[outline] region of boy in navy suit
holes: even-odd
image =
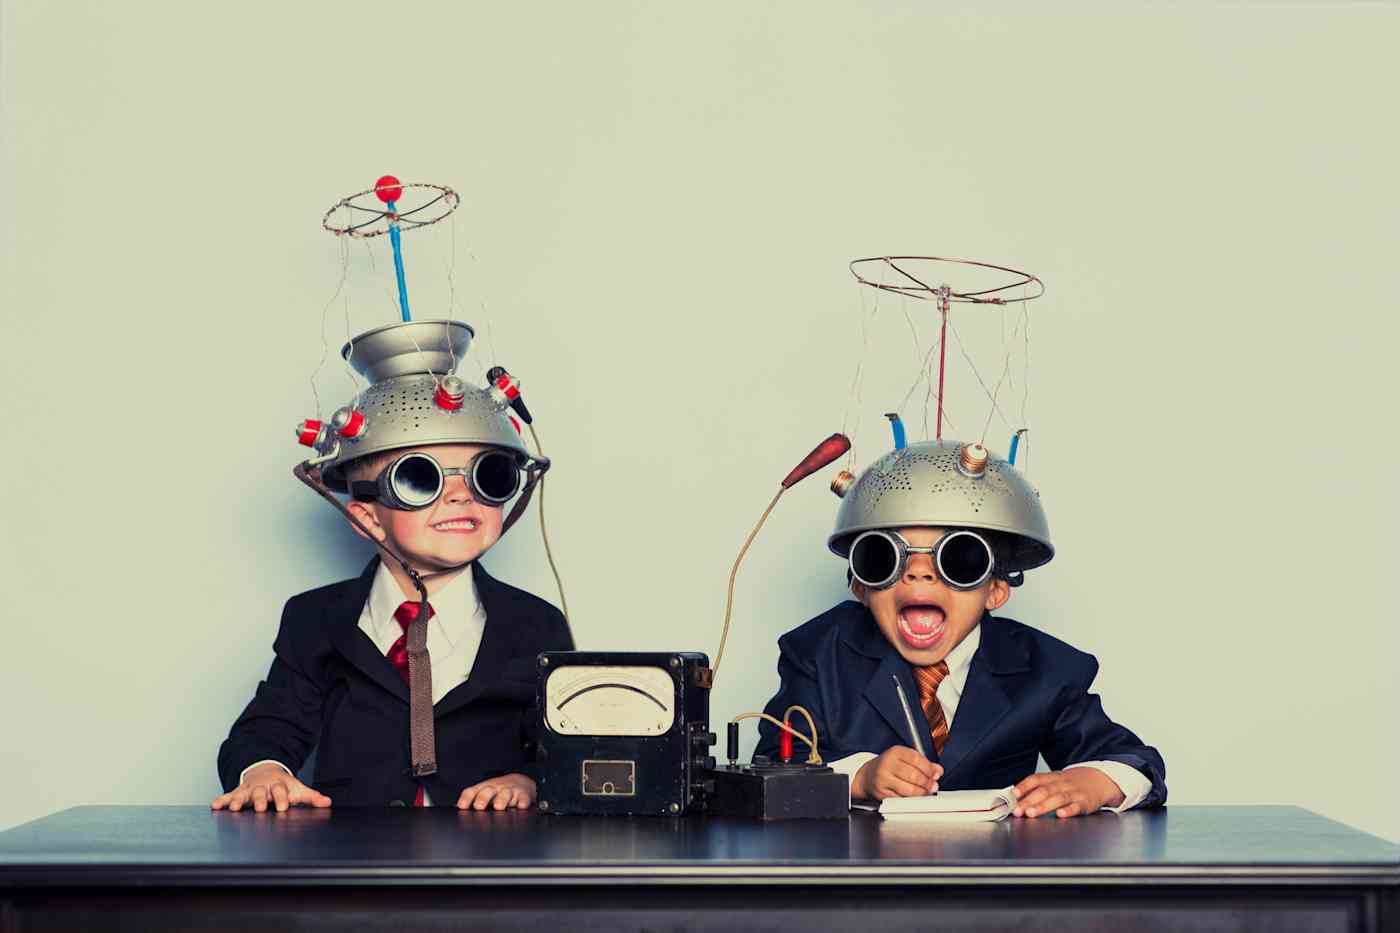
[[[455,804],[460,808],[526,808],[534,804],[533,738],[535,659],[540,651],[573,648],[566,620],[552,605],[487,575],[478,560],[519,517],[548,461],[530,455],[507,408],[529,418],[507,373],[483,390],[467,386],[452,373],[472,333],[460,322],[412,322],[384,327],[358,337],[342,352],[373,384],[328,423],[304,422],[297,433],[316,454],[297,470],[297,476],[334,504],[380,552],[359,578],[294,596],[284,609],[271,670],[219,749],[218,766],[225,793],[213,800],[212,809],[286,810],[289,806]],[[318,758],[310,787],[295,776],[314,747]],[[518,495],[515,510],[503,519],[503,506]],[[333,492],[349,493],[353,501],[343,506]]]
[[[990,615],[1004,605],[1025,571],[1048,562],[1054,554],[1038,494],[1014,467],[989,455],[984,447],[945,441],[908,446],[883,456],[846,491],[829,547],[848,560],[848,581],[857,600],[843,603],[779,638],[781,687],[765,711],[781,720],[792,705],[802,705],[813,715],[824,755],[833,768],[850,775],[852,797],[875,799],[931,794],[939,790],[1016,787],[1016,816],[1069,816],[1165,803],[1165,765],[1159,753],[1106,715],[1098,697],[1088,691],[1098,671],[1095,658],[1027,625]],[[758,754],[776,757],[778,729],[763,723]],[[1054,771],[1032,774],[1041,754]]]

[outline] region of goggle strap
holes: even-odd
[[[501,535],[504,535],[523,514],[531,499],[536,485],[541,482],[550,465],[549,458],[540,457],[535,459],[534,463],[531,467],[527,467],[527,479],[522,491],[511,511],[503,523]]]
[[[355,501],[366,502],[378,501],[379,496],[379,488],[377,482],[371,481],[349,481],[349,487],[352,497]]]

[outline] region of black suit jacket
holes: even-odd
[[[998,788],[1013,784],[1035,771],[1038,753],[1054,769],[1089,760],[1116,760],[1137,769],[1152,782],[1152,791],[1139,807],[1161,806],[1166,801],[1165,766],[1161,756],[1129,730],[1107,718],[1098,696],[1088,692],[1099,668],[1095,658],[1029,626],[984,614],[979,644],[941,756],[935,755],[911,667],[881,633],[867,607],[849,600],[779,638],[781,687],[765,711],[779,719],[790,704],[804,705],[815,718],[823,759],[833,762],[857,752],[881,752],[896,745],[915,747],[891,677],[900,681],[929,755],[945,768],[939,787],[946,790]],[[761,722],[758,753],[776,757],[778,729]],[[806,721],[797,715],[795,725],[803,732]]]
[[[218,771],[225,790],[236,787],[242,770],[256,761],[275,758],[297,772],[313,748],[318,750],[312,786],[331,797],[335,806],[412,802],[417,785],[410,773],[409,694],[402,677],[357,624],[378,566],[375,558],[360,577],[293,596],[285,605],[270,670],[218,752]],[[471,570],[487,618],[482,639],[469,677],[434,705],[438,772],[422,780],[434,802],[451,805],[464,787],[511,771],[533,775],[536,659],[540,651],[572,649],[572,639],[562,614],[542,599],[489,577],[478,561]]]

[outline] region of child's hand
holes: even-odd
[[[250,802],[256,812],[266,812],[270,800],[278,812],[286,811],[290,806],[301,804],[319,808],[331,807],[331,798],[304,784],[279,765],[268,763],[251,768],[244,776],[243,782],[232,791],[216,797],[211,804],[211,809],[237,812]]]
[[[489,808],[504,810],[509,808],[528,809],[533,805],[536,794],[536,782],[528,776],[517,773],[510,773],[469,786],[462,791],[457,802],[457,809],[485,810]]]
[[[851,782],[851,793],[853,797],[868,799],[881,799],[900,796],[924,796],[936,792],[943,767],[928,760],[912,748],[897,746],[888,749],[878,757],[868,762],[857,771]]]
[[[1018,798],[1014,816],[1033,818],[1052,811],[1059,819],[1093,813],[1105,806],[1119,806],[1125,798],[1118,785],[1105,773],[1094,767],[1074,767],[1066,770],[1032,774],[1013,787]]]

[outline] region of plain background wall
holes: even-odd
[[[471,377],[495,355],[521,376],[555,470],[548,484],[549,519],[582,647],[716,651],[728,567],[780,478],[818,439],[847,426],[862,467],[890,445],[883,417],[909,389],[935,323],[930,305],[884,300],[852,283],[846,261],[890,252],[967,256],[1032,270],[1049,289],[1030,309],[1030,395],[1019,355],[999,398],[1008,419],[1031,425],[1029,474],[1044,496],[1059,554],[1005,610],[1098,655],[1106,708],[1164,752],[1173,803],[1294,803],[1400,841],[1397,669],[1392,422],[1398,138],[1393,126],[1397,8],[1367,4],[1001,5],[632,4],[47,3],[3,2],[3,457],[0,827],[80,803],[205,803],[215,794],[214,751],[267,667],[281,603],[294,592],[357,573],[368,552],[293,477],[292,423],[316,410],[308,382],[328,339],[332,355],[317,379],[327,410],[349,396],[333,352],[347,333],[394,320],[386,242],[351,245],[343,291],[341,243],[318,227],[322,211],[386,171],[461,191],[456,221],[404,237],[416,316],[458,315],[479,327]],[[715,693],[714,723],[760,705],[776,686],[774,638],[842,598],[842,565],[823,549],[836,507],[825,472],[784,497],[740,576],[734,630]],[[533,516],[488,556],[492,572],[549,598],[554,593]],[[1016,314],[959,309],[953,322],[984,379],[996,381]],[[950,434],[979,435],[991,407],[955,343],[948,354]],[[851,402],[864,312],[870,334],[861,402]],[[994,417],[987,443],[1004,453],[1011,428]],[[921,435],[921,387],[904,416]]]

